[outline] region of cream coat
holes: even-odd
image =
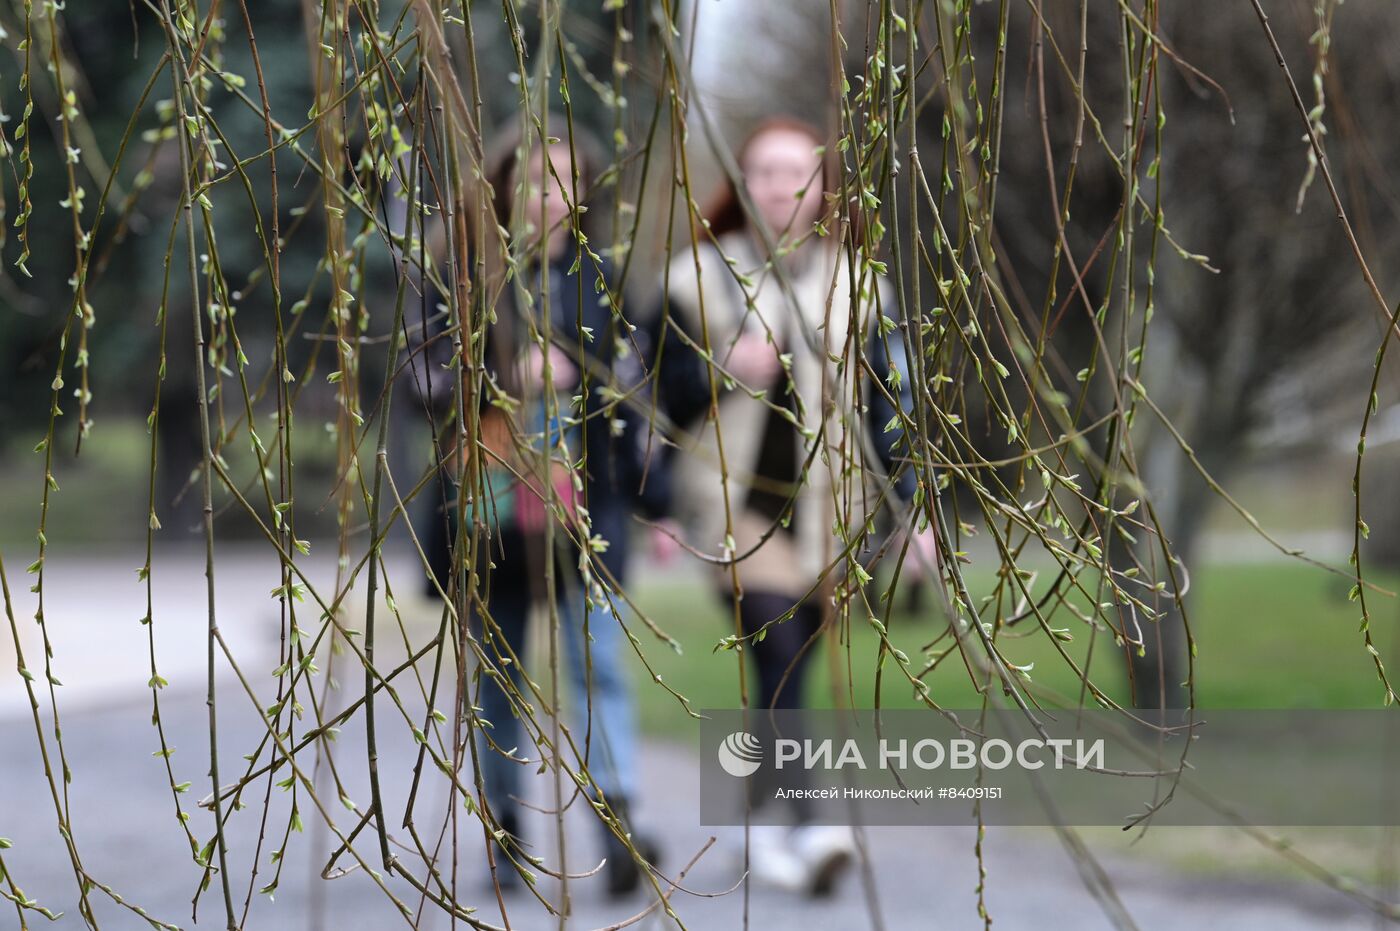
[[[742,507],[758,460],[769,405],[741,388],[726,391],[720,380],[717,418],[707,417],[681,440],[674,482],[677,515],[696,549],[713,558],[734,551],[743,588],[800,596],[839,558],[844,546],[832,527],[837,516],[853,536],[870,516],[883,469],[852,391],[858,350],[863,346],[875,316],[874,289],[887,293],[888,284],[868,271],[857,281],[859,297],[853,297],[849,257],[820,240],[809,243],[785,264],[790,293],[747,234],[737,231],[698,247],[699,271],[690,248],[676,255],[669,270],[668,291],[672,314],[703,348],[705,333],[714,359],[722,368],[737,337],[746,330],[763,334],[767,328],[788,357],[803,435],[796,472],[820,441],[820,453],[806,472],[792,514],[791,537],[780,528],[763,540],[771,525]],[[731,582],[726,564],[717,581],[726,590]],[[721,473],[721,446],[728,482]]]

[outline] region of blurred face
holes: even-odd
[[[572,167],[569,148],[563,144],[554,144],[543,150],[536,149],[530,155],[524,175],[523,218],[526,228],[539,235],[542,211],[544,218],[544,229],[552,232],[555,237],[561,237],[568,229],[565,221],[569,214],[569,207],[559,189],[560,180],[570,191]],[[547,165],[552,166],[552,173]]]
[[[809,231],[822,211],[821,157],[817,152],[817,146],[807,134],[793,129],[771,128],[754,137],[746,148],[740,165],[750,197],[767,228],[776,237],[797,239]]]

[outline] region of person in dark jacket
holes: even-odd
[[[482,397],[481,433],[487,461],[513,459],[522,444],[551,462],[536,477],[551,484],[567,520],[544,514],[542,484],[527,488],[517,478],[528,468],[495,469],[483,510],[491,534],[476,568],[488,618],[473,618],[496,669],[509,676],[521,698],[512,696],[494,675],[481,676],[479,701],[487,739],[480,757],[487,802],[499,824],[519,843],[520,821],[514,800],[519,794],[522,765],[512,750],[529,746],[515,702],[532,698],[520,671],[530,610],[554,603],[573,699],[571,735],[591,779],[590,798],[603,800],[627,833],[638,792],[636,711],[625,659],[630,646],[618,615],[623,602],[616,595],[627,576],[630,514],[647,503],[639,496],[644,418],[635,405],[619,402],[641,380],[628,328],[617,311],[612,268],[575,234],[572,203],[585,196],[599,166],[596,147],[576,130],[572,141],[532,145],[521,163],[519,139],[503,141],[489,167],[500,228],[514,232],[508,249],[515,280],[508,284],[487,334],[486,365],[495,388],[513,399],[512,431],[498,430],[500,404]],[[640,885],[641,867],[614,830],[602,821],[609,892],[624,895]],[[447,591],[454,559],[452,521],[438,513],[429,555],[437,582]],[[634,831],[630,840],[642,861],[656,863],[657,845]],[[554,520],[555,552],[545,553],[543,521]],[[565,135],[563,116],[550,115],[551,132]],[[545,590],[546,567],[553,569],[554,592]],[[498,871],[501,881],[514,883],[514,870]],[[665,484],[658,472],[655,490]]]

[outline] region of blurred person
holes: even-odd
[[[490,528],[475,569],[490,623],[471,613],[485,651],[527,702],[533,704],[521,669],[530,612],[551,606],[556,610],[575,711],[570,715],[572,736],[599,795],[630,833],[638,785],[636,708],[625,662],[626,635],[612,608],[627,567],[629,513],[639,501],[639,414],[615,397],[640,378],[638,364],[625,353],[627,328],[611,306],[612,268],[581,249],[571,226],[569,200],[586,195],[602,164],[598,145],[575,128],[571,139],[542,145],[533,139],[521,171],[519,135],[502,139],[488,165],[497,223],[525,238],[511,249],[519,284],[509,283],[487,337],[486,364],[498,391],[521,403],[511,418],[483,392],[479,426],[488,486],[480,517]],[[519,808],[522,761],[506,758],[526,742],[519,709],[495,676],[482,675],[479,699],[484,719],[481,764],[487,804],[515,846],[521,843]],[[594,556],[604,571],[585,570],[564,523],[555,527],[555,552],[545,549],[546,511],[542,478],[547,477],[572,524],[586,508],[593,537],[608,544]],[[447,591],[454,561],[453,545],[470,545],[454,528],[455,503],[435,516],[427,548],[436,583]],[[624,843],[600,820],[609,894],[624,895],[639,887],[643,873]],[[633,832],[630,838],[641,859],[655,865],[660,851],[652,838]],[[535,462],[521,462],[516,440],[528,441]],[[540,347],[545,306],[550,314],[550,343]],[[563,136],[566,118],[551,113],[547,123]],[[497,870],[502,885],[519,882],[515,870]],[[546,560],[553,560],[554,592],[546,591]],[[519,475],[534,472],[532,487],[523,487]],[[529,311],[521,311],[515,288],[521,289]]]
[[[832,599],[844,560],[832,524],[838,519],[855,534],[866,522],[862,506],[878,496],[865,470],[876,463],[891,471],[899,432],[883,432],[896,410],[883,393],[867,383],[859,393],[868,410],[859,411],[852,394],[858,344],[883,384],[892,360],[904,361],[899,329],[884,334],[875,324],[881,313],[896,317],[886,281],[868,272],[853,282],[861,267],[834,234],[839,230],[837,186],[824,157],[826,135],[802,121],[776,116],[760,123],[738,149],[737,162],[754,214],[748,215],[732,182],[705,212],[705,228],[695,246],[673,256],[668,272],[656,383],[666,414],[684,431],[671,480],[677,496],[676,516],[696,549],[718,565],[714,582],[737,616],[759,685],[753,725],[766,729],[764,710],[802,708],[806,674],[821,632],[833,618]],[[794,799],[790,828],[766,825],[750,829],[750,868],[756,880],[791,890],[827,894],[854,856],[854,838],[849,827],[811,825],[810,802]],[[753,779],[751,802],[756,808],[774,797],[773,767],[764,765]],[[908,501],[916,481],[912,469],[897,474],[894,491]],[[913,405],[907,377],[894,388],[905,411]],[[713,408],[706,351],[714,359],[717,403]],[[931,556],[931,533],[915,538],[923,558]],[[833,498],[853,503],[854,509],[838,515]]]

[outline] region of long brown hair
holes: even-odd
[[[519,180],[516,176],[520,151],[523,139],[519,120],[514,120],[492,145],[484,160],[497,222],[504,229],[510,229],[512,204]],[[555,144],[572,148],[578,177],[577,187],[580,203],[586,203],[592,188],[607,164],[602,148],[594,136],[576,121],[571,125],[564,114],[551,111],[546,119],[552,136],[559,140]],[[589,239],[594,239],[593,217],[603,212],[594,210],[580,217],[580,225]],[[531,127],[530,152],[540,151],[543,147]],[[562,178],[567,186],[572,179]]]
[[[748,151],[759,136],[772,131],[781,130],[799,133],[811,139],[815,148],[821,146],[827,149],[822,159],[821,183],[824,194],[834,194],[837,187],[836,167],[830,151],[827,134],[811,123],[792,115],[779,114],[766,117],[757,123],[746,136],[736,152],[736,162],[741,166]],[[716,236],[746,228],[750,221],[744,210],[734,181],[725,175],[718,191],[712,196],[702,214],[708,223],[710,233]],[[836,198],[830,198],[823,209],[823,220],[829,217],[836,211]]]

